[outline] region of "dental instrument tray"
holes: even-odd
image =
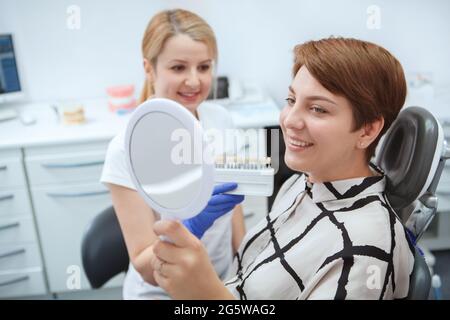
[[[271,161],[270,157],[266,157],[258,159],[234,157],[224,157],[226,156],[216,158],[215,165],[215,184],[220,184],[230,182],[234,182],[238,184],[238,187],[234,190],[226,193],[231,194],[236,194],[252,196],[271,196],[274,188],[274,179],[275,171],[273,167],[271,167]]]

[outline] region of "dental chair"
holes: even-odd
[[[443,131],[439,123],[431,113],[421,107],[410,107],[403,110],[379,144],[375,159],[375,163],[384,170],[387,176],[386,192],[389,203],[396,212],[403,224],[410,230],[409,234],[415,247],[415,263],[410,282],[410,288],[407,299],[428,299],[431,284],[431,278],[429,269],[421,253],[416,244],[426,229],[436,213],[437,205],[436,188],[446,161],[450,156],[450,151],[444,139]],[[122,272],[126,272],[129,262],[129,258],[123,237],[113,207],[110,207],[101,212],[89,225],[84,235],[81,248],[83,265],[87,277],[93,288],[101,288],[109,279]]]
[[[446,161],[450,156],[450,151],[444,138],[444,134],[441,126],[434,116],[427,110],[419,107],[409,107],[402,111],[385,136],[377,153],[375,163],[384,170],[387,177],[386,194],[390,204],[409,231],[408,234],[415,248],[415,260],[413,272],[411,278],[408,299],[417,300],[423,300],[428,298],[431,285],[431,275],[422,253],[416,244],[432,220],[436,213],[438,202],[436,195],[436,189]]]

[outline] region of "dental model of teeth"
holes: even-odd
[[[232,156],[219,156],[215,162],[215,183],[220,184],[228,182],[235,182],[239,185],[235,190],[226,193],[235,194],[261,196],[271,196],[273,192],[275,170],[271,165],[271,161],[270,157],[258,158],[247,158]]]

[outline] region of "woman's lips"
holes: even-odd
[[[181,98],[183,100],[189,102],[193,102],[197,101],[200,95],[200,92],[188,93],[178,92],[178,94]]]
[[[310,148],[314,145],[313,143],[302,140],[295,138],[291,137],[287,137],[286,142],[287,148],[293,151],[302,151],[306,150]]]

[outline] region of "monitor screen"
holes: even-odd
[[[16,93],[21,91],[21,87],[19,78],[16,59],[14,49],[12,35],[0,34],[0,97],[5,94]]]

